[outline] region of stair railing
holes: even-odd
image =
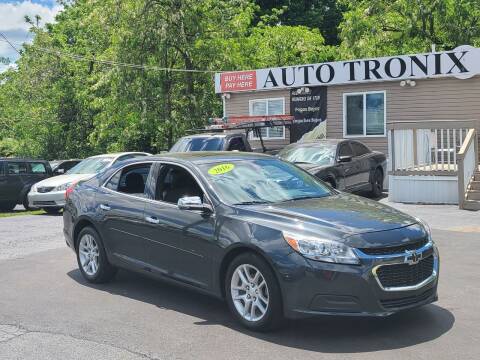
[[[478,134],[476,130],[472,128],[468,132],[458,153],[456,156],[458,169],[458,188],[459,208],[464,209],[468,187],[473,176],[478,166]]]

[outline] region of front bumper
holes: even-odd
[[[65,203],[65,191],[52,191],[46,193],[30,192],[28,195],[29,206],[33,208],[43,208],[48,207],[59,208],[64,207]]]
[[[437,249],[430,243],[418,250],[425,259],[433,255],[433,270],[431,276],[410,286],[383,286],[376,273],[380,267],[398,264],[405,264],[405,254],[371,256],[358,252],[361,265],[348,265],[327,263],[308,260],[296,253],[290,254],[291,259],[298,265],[294,268],[290,267],[287,271],[280,270],[280,281],[283,294],[285,316],[289,318],[300,318],[318,315],[378,316],[387,316],[399,311],[424,305],[436,301],[439,269],[439,258]]]

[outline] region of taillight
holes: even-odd
[[[72,183],[66,190],[65,195],[65,200],[69,200],[68,199],[70,195],[74,190],[75,186],[79,183],[77,182]]]

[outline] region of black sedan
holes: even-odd
[[[398,311],[431,303],[437,299],[438,270],[439,266],[438,253],[427,226],[416,219],[376,202],[350,194],[340,193],[294,165],[266,155],[247,153],[218,152],[195,152],[142,158],[124,162],[87,181],[68,189],[64,218],[64,233],[69,247],[76,253],[79,269],[87,281],[98,283],[113,279],[117,268],[125,268],[191,288],[226,300],[234,316],[246,327],[256,330],[270,329],[278,325],[283,317],[296,318],[324,314],[386,316]]]
[[[377,197],[381,195],[383,191],[383,184],[386,172],[386,157],[383,153],[372,151],[365,145],[358,141],[329,139],[330,140],[319,140],[310,142],[296,143],[289,145],[283,149],[278,155],[281,159],[292,162],[324,181],[328,183],[333,187],[340,190],[352,192],[359,191],[371,191],[373,197]]]

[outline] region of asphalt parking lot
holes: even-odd
[[[0,359],[256,359],[477,359],[480,352],[480,273],[478,269],[478,255],[480,251],[480,213],[460,211],[453,207],[430,207],[407,205],[398,205],[401,209],[426,219],[433,228],[433,234],[441,253],[440,299],[437,303],[382,319],[325,317],[304,321],[288,322],[283,330],[275,333],[261,334],[245,331],[233,321],[224,303],[214,299],[130,273],[120,271],[113,283],[102,285],[91,285],[85,282],[78,271],[74,255],[65,245],[62,233],[62,216],[29,215],[0,219]]]

